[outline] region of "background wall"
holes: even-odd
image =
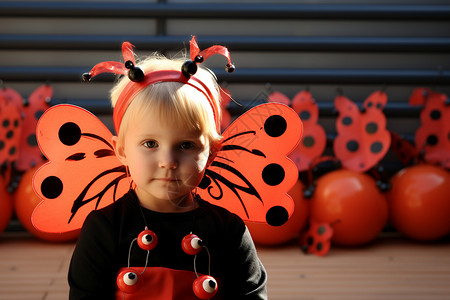
[[[450,94],[450,6],[447,0],[335,1],[253,1],[249,0],[229,1],[102,1],[0,1],[0,78],[5,86],[17,89],[25,98],[40,85],[48,81],[54,89],[52,104],[67,102],[83,106],[96,114],[111,128],[111,112],[108,101],[108,92],[113,83],[110,77],[87,84],[81,82],[81,74],[100,61],[121,59],[120,45],[125,39],[133,43],[139,56],[158,50],[170,56],[178,54],[187,45],[191,35],[197,35],[201,49],[215,43],[227,45],[238,70],[229,76],[224,70],[225,59],[213,57],[205,64],[217,72],[219,80],[228,88],[237,101],[248,107],[265,100],[269,92],[277,90],[292,98],[298,91],[308,87],[320,107],[320,122],[329,134],[329,145],[335,133],[335,120],[337,115],[333,108],[333,101],[339,88],[351,99],[361,104],[372,91],[384,89],[388,95],[388,104],[385,109],[389,128],[411,139],[419,124],[419,109],[408,107],[408,99],[414,87],[425,86]],[[241,112],[236,105],[229,107],[235,115]]]

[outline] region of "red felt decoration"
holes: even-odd
[[[421,88],[417,88],[413,92],[410,98],[410,105],[425,105],[420,114],[421,125],[416,132],[415,139],[416,149],[419,151],[424,151],[424,161],[433,164],[438,164],[446,168],[450,168],[450,99],[444,94],[435,92],[429,89]]]
[[[386,119],[382,111],[387,99],[386,94],[380,91],[376,91],[367,98],[363,105],[364,109],[361,111],[358,106],[345,96],[340,95],[335,98],[335,106],[339,113],[336,123],[337,136],[333,145],[336,157],[341,161],[343,166],[349,169],[360,172],[365,172],[371,168],[381,160],[389,149],[391,140],[390,134],[386,128]]]

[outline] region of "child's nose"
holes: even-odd
[[[160,168],[173,169],[177,168],[178,164],[176,157],[171,151],[169,151],[161,153],[161,157],[159,161],[159,166]]]

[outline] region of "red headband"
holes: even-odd
[[[83,80],[88,81],[93,77],[102,73],[111,73],[124,75],[128,75],[130,81],[121,93],[116,103],[114,110],[113,117],[116,134],[118,134],[121,121],[129,105],[138,93],[151,84],[163,82],[178,82],[192,86],[205,95],[212,108],[217,130],[220,130],[220,121],[218,117],[219,108],[214,100],[211,92],[207,85],[203,83],[200,79],[193,77],[197,70],[197,64],[201,63],[212,55],[216,54],[220,54],[226,57],[228,61],[226,69],[230,73],[234,71],[234,66],[231,62],[229,53],[227,48],[222,46],[216,45],[208,48],[200,52],[194,36],[190,42],[190,59],[183,64],[181,71],[173,70],[163,70],[155,71],[145,74],[139,67],[135,67],[135,59],[133,51],[133,45],[127,41],[122,44],[122,51],[124,63],[109,61],[100,63],[94,66],[90,72],[83,74]]]

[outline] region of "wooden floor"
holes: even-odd
[[[371,245],[358,248],[341,248],[333,246],[328,256],[324,257],[303,254],[295,244],[274,248],[266,248],[258,247],[260,257],[269,272],[269,299],[328,299],[406,299],[411,300],[450,299],[450,241],[430,244],[415,243],[395,236],[383,236]],[[41,242],[23,233],[4,233],[0,238],[0,299],[10,300],[19,299],[59,299],[67,299],[68,288],[66,280],[68,264],[74,244],[56,244]]]

